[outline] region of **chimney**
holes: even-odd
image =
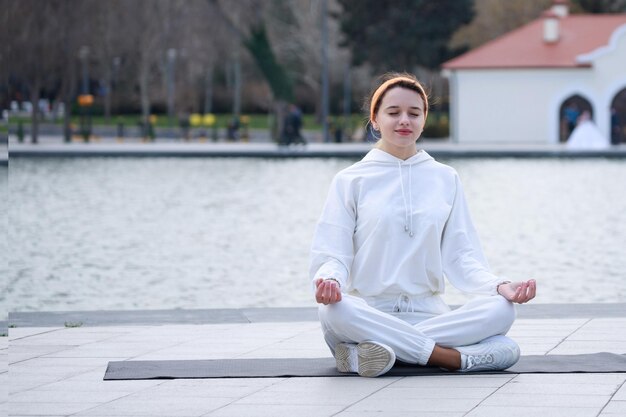
[[[554,0],[551,9],[551,11],[555,14],[560,18],[564,18],[568,16],[569,14],[569,1],[567,0]]]
[[[542,14],[543,20],[543,39],[545,43],[552,44],[558,42],[559,38],[559,16],[555,14],[552,10],[547,10]]]

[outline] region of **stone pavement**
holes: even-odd
[[[626,374],[562,374],[468,375],[362,378],[289,378],[102,381],[108,361],[239,358],[313,357],[329,356],[312,309],[302,309],[303,314],[290,316],[294,309],[286,309],[281,319],[278,309],[270,309],[268,317],[263,318],[262,310],[256,309],[244,321],[229,312],[221,322],[152,324],[145,320],[139,325],[119,324],[90,320],[80,327],[21,327],[38,325],[21,316],[18,327],[9,328],[9,337],[0,338],[0,353],[4,362],[0,371],[0,384],[10,395],[2,397],[1,411],[12,416],[231,416],[236,417],[255,416],[315,416],[432,416],[436,417],[521,416],[626,416]],[[542,317],[520,306],[518,318],[509,335],[519,342],[523,354],[573,354],[605,351],[616,353],[626,353],[626,304],[613,304],[608,315],[595,305],[573,307],[571,317],[564,317],[562,306],[544,305]],[[10,314],[9,326],[16,325]]]

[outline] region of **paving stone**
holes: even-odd
[[[60,358],[43,356],[23,361],[13,365],[11,365],[12,369],[26,368],[33,367],[39,369],[44,369],[54,367],[89,367],[106,366],[109,361],[117,361],[124,360],[124,357],[112,358],[89,358],[91,357],[83,358],[76,358],[62,357]]]
[[[400,388],[391,385],[380,392],[385,394],[388,400],[393,401],[407,397],[413,397],[427,399],[484,399],[500,388],[496,387],[484,387],[480,388],[474,387],[422,387]]]
[[[430,387],[442,389],[443,388],[498,388],[510,381],[515,376],[501,375],[451,375],[449,376],[417,376],[405,377],[389,386],[391,388],[426,388]]]
[[[414,412],[416,410],[423,412],[468,412],[478,405],[482,399],[449,399],[417,398],[404,392],[400,395],[394,395],[394,390],[389,389],[380,391],[357,403],[347,408],[346,411],[352,411],[356,412],[365,411],[378,411],[388,413]]]
[[[481,404],[480,406],[474,409],[469,413],[464,416],[467,417],[524,417],[535,416],[542,417],[546,416],[553,417],[596,417],[601,408],[600,407],[592,408],[556,407],[548,407],[526,406],[522,407],[500,406],[486,406]],[[532,402],[531,398],[527,401]]]
[[[73,357],[77,358],[86,357],[94,358],[98,357],[103,358],[132,357],[157,350],[159,346],[150,345],[142,343],[102,343],[98,344],[89,344],[62,350],[45,355],[48,357]]]
[[[343,406],[297,405],[264,405],[262,408],[257,405],[232,404],[211,413],[207,416],[214,417],[308,417],[327,417],[334,416],[343,409]]]
[[[329,391],[336,393],[343,393],[348,391],[373,392],[396,383],[403,378],[399,377],[365,378],[347,378],[340,377],[336,378],[286,378],[268,386],[262,391],[267,392],[294,393],[299,393],[316,392],[325,393]]]
[[[611,384],[579,384],[557,383],[550,384],[546,383],[539,384],[527,382],[519,382],[513,381],[504,385],[498,390],[498,394],[533,394],[556,395],[609,395],[613,395],[619,386],[617,383]]]
[[[155,397],[184,398],[187,397],[226,398],[239,399],[264,389],[268,385],[263,385],[254,383],[248,384],[241,383],[236,385],[230,384],[221,384],[222,380],[195,379],[193,384],[185,384],[187,385],[164,383],[143,390],[135,395],[134,398],[148,400]]]
[[[9,401],[9,405],[10,415],[30,415],[28,416],[37,415],[45,416],[54,415],[67,415],[76,413],[93,408],[99,405],[98,403],[46,403],[42,402],[32,403],[14,403]]]
[[[110,381],[103,381],[102,378],[93,377],[91,380],[78,380],[70,378],[37,386],[36,390],[45,391],[78,392],[108,392],[123,392],[130,393],[139,391],[149,387],[155,386],[164,383],[162,380]]]
[[[626,401],[617,401],[613,400],[609,402],[609,403],[602,411],[602,415],[609,414],[607,415],[614,414],[623,416],[626,415]]]
[[[370,390],[356,389],[352,387],[339,391],[331,386],[327,387],[321,385],[311,390],[306,389],[296,392],[286,389],[285,391],[275,390],[270,391],[264,390],[249,395],[236,402],[239,404],[252,404],[265,405],[269,404],[278,405],[338,405],[347,406],[355,402],[365,398],[380,389],[372,386]]]
[[[625,342],[615,341],[605,341],[607,340],[599,341],[566,340],[550,352],[550,354],[580,354],[602,352],[616,353],[620,354],[624,352]]]
[[[9,364],[11,364],[34,358],[68,350],[73,348],[73,346],[63,345],[49,345],[45,346],[35,345],[26,345],[13,347],[9,344],[8,355]]]
[[[175,399],[170,397],[157,397],[147,398],[131,395],[105,404],[99,405],[87,411],[83,411],[80,416],[104,416],[108,417],[113,415],[126,416],[147,416],[152,417],[162,415],[171,417],[190,416],[201,416],[226,405],[232,402],[233,398],[197,397],[185,397],[183,401],[175,401]]]
[[[533,406],[550,407],[568,407],[595,408],[599,409],[609,401],[611,395],[557,395],[533,394],[531,399],[525,395],[511,395],[507,393],[497,392],[486,399],[480,404],[487,406],[498,406],[505,403],[509,407],[524,407],[529,405],[529,401]]]
[[[87,403],[104,403],[110,401],[129,395],[129,391],[73,391],[69,390],[63,391],[55,391],[34,389],[10,395],[11,403]]]
[[[49,333],[64,329],[61,327],[24,327],[20,328],[8,328],[8,339],[11,341],[21,338],[39,334],[44,333]]]
[[[337,417],[387,417],[387,414],[385,412],[375,411],[344,411],[340,413],[335,415]],[[461,417],[465,416],[465,412],[432,412],[432,413],[419,410],[419,417]],[[412,414],[403,414],[403,416],[407,416]]]
[[[615,394],[612,399],[613,400],[617,400],[626,401],[626,383],[624,384],[622,384],[620,388]]]
[[[77,333],[66,330],[59,330],[52,332],[45,332],[34,335],[11,340],[10,342],[11,346],[30,345],[44,346],[47,345],[71,345],[76,346],[95,342],[104,341],[113,338],[117,334],[105,333]]]
[[[545,384],[556,384],[560,383],[569,384],[622,384],[626,379],[626,374],[614,373],[600,373],[596,374],[588,373],[580,373],[578,374],[520,374],[516,376],[514,380],[517,382],[522,382],[533,383],[538,385]]]

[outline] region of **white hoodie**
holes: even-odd
[[[319,278],[334,278],[339,281],[343,292],[363,297],[391,297],[403,294],[410,296],[423,297],[444,292],[444,275],[459,290],[470,293],[494,295],[501,280],[490,272],[476,232],[472,223],[458,175],[454,169],[437,162],[423,150],[404,161],[375,147],[361,161],[339,172],[332,181],[326,203],[316,229],[311,251],[310,275],[313,281]]]

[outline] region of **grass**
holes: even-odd
[[[92,120],[93,126],[117,126],[120,122],[125,126],[138,126],[141,119],[140,115],[124,115],[111,117],[108,121],[103,115],[93,115]],[[248,127],[252,129],[269,129],[272,122],[272,117],[267,114],[250,114],[241,116],[248,119]],[[321,131],[322,125],[316,120],[316,116],[312,114],[305,114],[303,117],[303,129],[317,131]],[[159,128],[172,127],[178,127],[178,120],[174,119],[172,125],[167,115],[156,115],[155,123],[155,127]],[[443,122],[447,125],[447,114],[438,115],[433,113],[429,117],[426,124],[426,129],[436,126]],[[357,126],[365,126],[366,122],[366,117],[360,113],[351,114],[350,121],[350,130],[354,130]],[[232,115],[228,114],[216,114],[216,121],[218,128],[225,129],[232,119]],[[30,117],[10,117],[9,121],[9,125],[14,127],[20,122],[28,126],[31,122]],[[72,124],[76,126],[80,126],[80,115],[74,115],[71,119]],[[55,121],[46,121],[43,123],[52,123],[58,125],[62,124],[64,120],[60,119]],[[341,115],[333,118],[343,125],[344,118]],[[4,128],[6,132],[6,126],[0,126],[0,134]]]
[[[67,322],[67,320],[64,324],[65,327],[68,328],[75,328],[80,327],[84,324],[81,322]]]
[[[141,120],[140,115],[125,115],[112,117],[108,120],[103,116],[99,115],[95,115],[91,117],[93,126],[117,126],[120,122],[126,126],[138,126]],[[242,115],[244,121],[247,117],[249,129],[268,129],[272,122],[272,117],[266,114],[254,114],[250,115]],[[321,130],[321,124],[317,122],[315,115],[304,114],[303,117],[303,128],[309,130]],[[178,120],[175,118],[171,123],[167,115],[156,115],[155,123],[155,127],[178,127]],[[220,128],[225,128],[232,119],[232,115],[228,114],[216,114],[216,124]],[[28,126],[31,122],[30,117],[12,117],[8,120],[11,126],[17,126],[20,122]],[[356,126],[360,124],[364,124],[364,117],[358,113],[351,116],[351,125]],[[78,127],[80,124],[80,115],[73,115],[70,122]],[[42,122],[60,125],[64,122],[61,118],[55,121],[48,121]],[[338,119],[343,122],[343,117]]]

